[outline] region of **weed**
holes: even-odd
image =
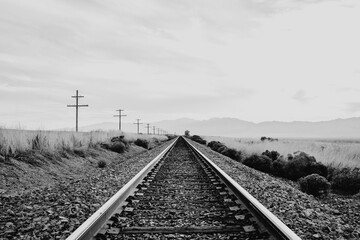
[[[104,160],[100,160],[100,162],[99,160],[97,164],[99,168],[105,168],[107,164],[106,163]]]

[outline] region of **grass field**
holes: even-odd
[[[360,167],[360,139],[344,140],[322,139],[280,139],[277,141],[262,141],[259,139],[251,139],[204,136],[207,141],[220,141],[230,148],[234,148],[248,155],[255,154],[260,154],[266,150],[277,150],[281,155],[286,156],[295,152],[300,151],[307,153],[315,157],[317,161],[319,161],[327,165],[331,165],[335,167],[352,167],[350,168]]]
[[[39,130],[35,131],[29,130],[22,130],[0,129],[0,155],[3,155],[16,152],[21,152],[32,149],[40,150],[53,151],[67,149],[72,149],[82,147],[90,147],[95,145],[98,143],[108,142],[112,137],[124,135],[126,140],[133,141],[138,138],[145,139],[149,139],[154,137],[163,140],[167,139],[167,136],[137,134],[121,132],[122,131],[103,131],[81,132],[51,131],[43,131]]]

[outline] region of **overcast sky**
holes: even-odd
[[[317,121],[360,116],[360,0],[226,0],[157,0],[129,1],[113,0],[0,0],[0,126],[45,129],[72,127],[76,110],[65,106],[75,102],[71,97],[77,88],[80,94],[86,96],[79,102],[91,106],[80,110],[80,125],[114,121],[115,110],[121,108],[127,116],[124,121],[130,122],[139,117],[143,123],[187,117],[201,120],[215,117],[233,117],[254,122],[269,121]]]

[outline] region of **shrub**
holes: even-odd
[[[274,161],[275,160],[279,158],[280,155],[281,154],[276,151],[272,151],[266,150],[266,151],[261,154],[264,155],[268,157]]]
[[[307,154],[303,152],[297,152],[294,157],[293,159],[288,161],[285,167],[286,177],[290,179],[291,180],[297,180],[302,177],[315,173],[325,174],[324,170],[322,169],[327,167],[323,166],[320,166],[323,164],[319,163],[316,163],[316,159],[314,157]],[[326,173],[327,175],[327,170]]]
[[[115,152],[120,153],[124,153],[127,147],[124,143],[119,141],[120,142],[114,142],[109,145],[108,144],[108,149]]]
[[[241,153],[241,152],[236,150],[236,149],[231,148],[227,148],[226,150],[222,152],[222,154],[232,159],[240,162],[242,158]]]
[[[333,189],[344,193],[355,194],[359,192],[360,190],[360,168],[356,168],[352,169],[348,168],[343,168],[343,169],[336,171],[333,173],[332,182],[332,187]]]
[[[272,168],[272,161],[269,157],[262,155],[261,156],[255,155],[251,155],[250,157],[246,158],[243,160],[243,164],[258,170],[264,172],[270,173]]]
[[[278,141],[278,139],[276,138],[274,138],[262,136],[260,139],[262,141],[263,141],[267,140],[271,142],[274,141]]]
[[[87,157],[85,155],[85,151],[83,149],[76,148],[73,150],[74,154],[77,154],[75,155],[82,157],[83,158]]]
[[[128,147],[129,145],[128,141],[124,139],[124,136],[117,136],[119,137],[115,137],[111,138],[110,144],[104,143],[100,144],[101,147],[118,153],[124,153]]]
[[[315,196],[319,196],[323,194],[327,194],[330,187],[330,183],[328,182],[326,178],[317,174],[312,174],[305,177],[299,179],[300,188],[302,191]]]
[[[105,168],[107,164],[106,163],[104,160],[100,160],[100,162],[99,160],[97,164],[99,168]]]
[[[274,174],[276,176],[284,177],[286,176],[285,171],[285,167],[287,163],[288,162],[281,157],[272,162],[272,174]]]
[[[217,150],[217,152],[221,153],[222,154],[227,151],[228,148],[224,145],[220,146]]]
[[[192,135],[190,139],[201,144],[206,145],[206,140],[202,139],[201,137],[197,135]]]
[[[185,137],[190,137],[190,132],[191,131],[187,130],[185,132]]]
[[[218,152],[218,149],[223,146],[224,146],[224,144],[218,141],[212,141],[208,143],[208,146],[213,150]]]
[[[136,145],[144,148],[147,149],[149,148],[149,142],[147,140],[138,138],[134,143]]]
[[[328,174],[328,167],[323,164],[319,162],[317,162],[313,164],[312,168],[312,172],[315,173],[316,173],[326,178],[327,178]]]

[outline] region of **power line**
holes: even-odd
[[[88,105],[79,105],[78,100],[79,98],[83,98],[85,96],[79,96],[78,94],[78,90],[76,90],[76,96],[71,96],[72,98],[76,98],[76,104],[74,105],[67,105],[67,107],[75,107],[76,111],[76,132],[78,132],[78,108],[81,107],[88,107]]]
[[[133,124],[137,124],[137,132],[139,135],[139,125],[143,124],[144,123],[140,123],[140,120],[142,119],[137,119],[137,122]]]
[[[119,129],[121,132],[121,117],[126,116],[128,115],[122,115],[121,112],[125,110],[118,109],[120,110],[115,110],[119,112],[119,114],[118,115],[114,115],[114,117],[119,117]]]

